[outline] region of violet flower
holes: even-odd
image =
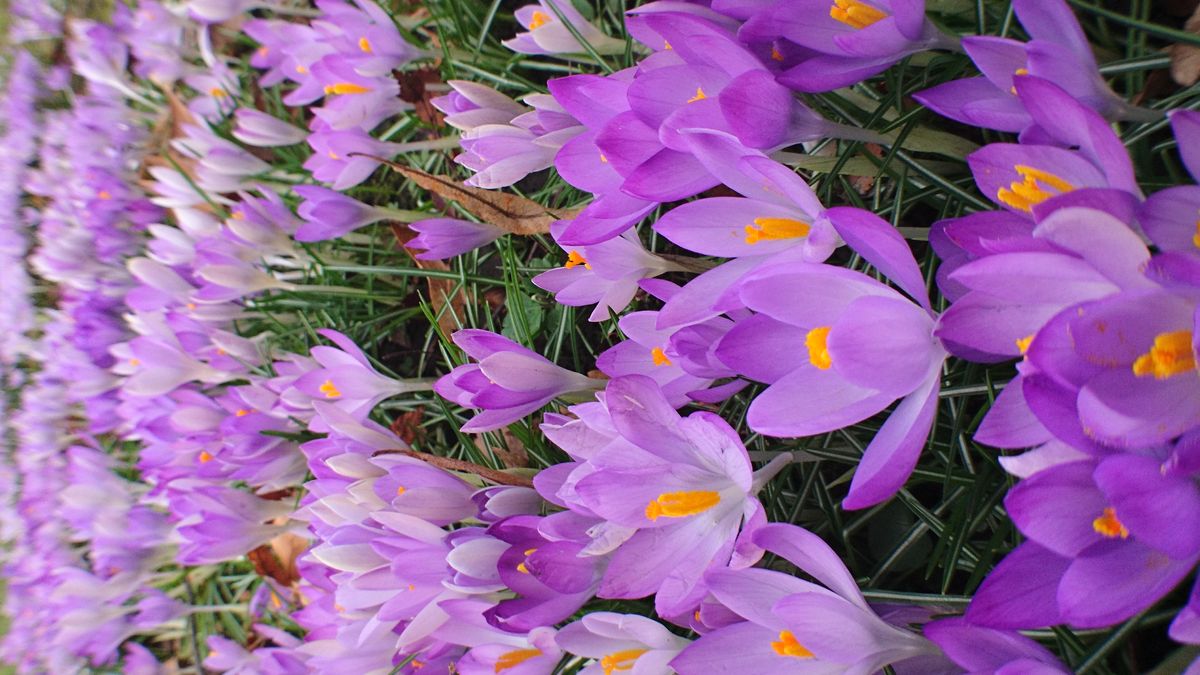
[[[1013,0],[1013,10],[1032,39],[1028,43],[992,36],[973,36],[962,39],[962,45],[984,76],[949,82],[918,93],[915,98],[928,107],[949,118],[975,126],[1013,132],[1023,131],[1033,120],[1023,106],[1027,102],[1017,97],[1019,87],[1014,87],[1014,76],[1029,75],[1053,82],[1083,104],[1110,119],[1149,121],[1158,117],[1159,113],[1132,106],[1111,91],[1101,76],[1087,39],[1065,0]]]
[[[339,238],[353,231],[390,217],[389,212],[382,208],[368,205],[338,192],[321,186],[302,185],[293,187],[293,191],[303,199],[297,210],[298,215],[305,221],[295,232],[295,240],[302,242],[326,241]]]
[[[232,132],[233,137],[246,144],[257,147],[276,147],[294,145],[302,142],[308,137],[308,132],[274,116],[254,109],[240,108],[234,113],[236,125]]]
[[[803,58],[779,76],[780,83],[802,92],[823,92],[854,84],[879,73],[909,54],[932,49],[957,49],[957,40],[939,31],[925,16],[925,1],[903,2],[893,0],[777,0],[752,14],[739,32],[739,38],[747,43],[769,42],[782,38],[817,53],[809,58]]]
[[[880,412],[897,399],[903,400],[866,449],[843,506],[861,509],[890,498],[911,474],[933,422],[940,385],[941,366],[948,354],[933,333],[935,325],[921,274],[906,242],[890,225],[868,212],[839,207],[828,212],[846,242],[917,300],[915,304],[896,291],[859,272],[826,265],[766,265],[740,281],[739,297],[757,315],[741,321],[722,340],[716,356],[741,375],[771,384],[751,403],[747,421],[757,432],[779,436],[808,436],[828,432],[860,421]]]
[[[460,255],[487,245],[505,234],[504,230],[491,224],[451,218],[432,218],[413,222],[408,225],[409,229],[418,232],[417,236],[405,243],[405,247],[422,251],[414,256],[417,260],[442,260]]]
[[[924,636],[937,644],[950,659],[968,672],[1022,673],[1029,675],[1065,675],[1070,672],[1051,652],[1034,641],[1014,631],[1005,631],[974,625],[960,618],[947,618],[928,623],[923,629]]]
[[[538,4],[519,7],[513,15],[527,32],[520,33],[514,38],[503,41],[503,45],[515,52],[525,54],[581,54],[587,52],[580,38],[600,54],[616,54],[625,50],[624,41],[607,36],[585,19],[569,1],[553,0],[538,0]],[[570,23],[580,36],[576,38],[566,26],[563,20]]]
[[[1138,214],[1138,221],[1146,234],[1160,250],[1182,252],[1195,255],[1200,249],[1200,233],[1197,229],[1195,215],[1200,212],[1200,187],[1193,185],[1180,185],[1167,188],[1151,195],[1142,206]],[[1186,110],[1177,110],[1169,113],[1171,124],[1185,169],[1195,182],[1200,174],[1200,113]]]
[[[459,366],[438,380],[434,388],[439,395],[462,406],[482,411],[464,425],[462,431],[472,433],[495,430],[518,420],[564,394],[596,391],[605,383],[558,367],[540,355],[501,336],[484,330],[468,329],[455,332],[451,339],[471,357],[479,362]]]
[[[610,612],[592,612],[559,630],[555,638],[559,646],[568,653],[594,660],[579,672],[583,675],[605,675],[619,671],[632,671],[646,675],[663,675],[672,672],[668,664],[690,641],[673,634],[656,621],[643,616]]]

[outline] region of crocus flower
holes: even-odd
[[[635,233],[629,232],[624,235],[596,244],[567,249],[567,259],[564,266],[540,274],[532,279],[535,285],[554,294],[557,302],[570,307],[596,304],[588,319],[592,321],[602,321],[624,310],[637,292],[639,281],[679,269],[678,265],[647,251]],[[563,234],[565,223],[556,223],[551,232],[557,236]]]
[[[915,672],[938,672],[945,669],[936,646],[924,638],[882,620],[865,601],[852,576],[831,549],[818,536],[792,525],[769,524],[756,531],[752,537],[758,545],[782,557],[821,583],[817,584],[782,573],[760,569],[714,569],[705,576],[715,598],[745,620],[705,634],[669,663],[681,675],[715,672],[826,673],[844,672],[873,673],[890,664],[902,671],[910,658]]]
[[[534,105],[534,110],[516,117],[509,124],[482,124],[464,132],[459,140],[464,152],[455,158],[456,162],[476,173],[465,184],[483,188],[492,189],[511,185],[528,175],[552,166],[557,152],[569,140],[584,130],[551,96],[527,96],[525,101]]]
[[[916,299],[917,305],[894,290],[861,273],[827,265],[767,265],[740,281],[740,299],[759,314],[739,322],[722,340],[716,355],[739,374],[771,384],[751,404],[747,418],[752,428],[768,435],[807,436],[827,432],[866,419],[899,399],[904,399],[868,446],[843,504],[848,508],[863,508],[887,499],[897,491],[913,470],[933,421],[940,384],[940,370],[947,353],[933,333],[934,322],[921,275],[906,243],[889,225],[870,212],[830,209],[830,217],[845,240]],[[803,343],[805,351],[792,348]]]
[[[1037,675],[1064,675],[1069,672],[1051,652],[1034,641],[1014,631],[1005,631],[973,625],[960,618],[949,618],[932,622],[923,627],[924,635],[940,647],[947,656],[959,666],[972,673],[986,672]]]
[[[430,103],[446,115],[445,120],[446,124],[465,132],[480,126],[491,124],[508,124],[517,116],[527,112],[527,108],[508,97],[487,86],[478,83],[460,80],[450,80],[446,82],[453,90],[448,94],[431,99]]]
[[[505,233],[501,228],[487,223],[450,218],[432,218],[409,223],[408,228],[419,234],[405,243],[405,247],[422,251],[414,256],[420,260],[441,260],[457,256],[486,245],[496,240]]]
[[[383,209],[365,204],[334,190],[318,186],[303,185],[292,188],[303,200],[297,210],[298,215],[306,221],[296,231],[295,236],[296,240],[302,242],[324,241],[338,238],[353,231],[389,217],[388,213]]]
[[[304,141],[309,133],[267,113],[247,108],[240,108],[234,114],[236,125],[232,132],[233,136],[245,144],[257,147],[275,147],[293,145]]]
[[[592,612],[559,630],[555,638],[559,646],[568,653],[589,658],[594,661],[580,671],[581,675],[599,675],[628,670],[647,675],[660,675],[672,672],[667,664],[690,642],[673,634],[657,622],[643,616],[610,612]]]
[[[901,2],[890,0],[777,0],[772,4],[754,13],[739,31],[739,38],[747,42],[768,42],[782,38],[813,51],[818,54],[802,60],[779,76],[780,83],[803,92],[823,92],[851,85],[879,73],[909,54],[932,49],[956,49],[957,40],[939,31],[925,16],[925,1]]]
[[[1200,187],[1193,185],[1180,185],[1167,188],[1151,195],[1139,211],[1138,220],[1147,236],[1162,250],[1184,252],[1195,255],[1200,248],[1200,233],[1196,228],[1194,216],[1200,211]],[[1184,110],[1177,110],[1169,113],[1171,125],[1178,144],[1180,155],[1185,168],[1195,181],[1200,174],[1200,113]]]
[[[972,623],[1001,629],[1030,628],[1064,623],[1077,627],[1101,627],[1119,622],[1152,605],[1186,576],[1200,559],[1200,494],[1190,475],[1170,471],[1157,457],[1117,453],[1101,460],[1057,464],[1024,480],[1010,491],[1004,502],[1018,529],[1030,539],[1008,555],[986,578],[967,609],[966,620]]]
[[[603,386],[602,382],[557,366],[538,354],[497,334],[482,330],[468,329],[455,332],[451,339],[472,358],[479,362],[459,366],[438,380],[434,388],[439,395],[465,407],[483,410],[461,428],[465,432],[482,432],[500,428],[518,420],[566,393],[594,391]]]
[[[558,0],[539,0],[537,5],[527,5],[517,9],[513,15],[527,32],[519,33],[516,37],[502,42],[505,46],[517,53],[530,54],[580,54],[586,52],[580,37],[594,50],[602,54],[619,53],[625,49],[625,42],[608,36],[584,19],[571,3]],[[564,23],[565,19],[578,33],[580,38],[576,38]]]
[[[971,125],[1013,132],[1025,130],[1032,121],[1014,87],[1014,76],[1029,75],[1048,80],[1061,87],[1086,106],[1111,119],[1131,119],[1145,121],[1156,118],[1158,113],[1133,107],[1111,91],[1100,75],[1088,41],[1065,0],[1013,0],[1013,10],[1032,39],[1028,43],[992,36],[973,36],[962,39],[962,45],[984,76],[949,82],[916,94],[919,101],[943,115]]]
[[[617,436],[575,469],[558,497],[581,506],[580,513],[596,516],[616,527],[608,528],[621,537],[607,544],[607,550],[618,544],[596,595],[608,598],[637,598],[655,594],[655,605],[660,616],[676,616],[692,610],[706,593],[701,579],[706,570],[726,565],[734,554],[734,543],[744,523],[754,523],[762,507],[753,495],[791,459],[783,455],[756,473],[752,473],[748,455],[737,433],[718,416],[701,411],[681,419],[652,380],[635,374],[610,381],[602,400]],[[595,527],[596,537],[607,530]]]

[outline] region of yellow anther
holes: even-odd
[[[331,150],[332,151],[328,151],[327,156],[332,160],[338,161],[341,159],[340,156]]]
[[[295,72],[299,74],[307,74],[309,71],[305,66],[301,65],[297,65],[295,68]]]
[[[857,29],[862,29],[888,17],[887,13],[858,0],[834,0],[834,4],[830,8],[829,14],[833,19]]]
[[[112,200],[112,195],[109,191],[105,190],[98,191],[97,197],[102,200]]]
[[[608,163],[609,161],[606,156],[602,153],[600,153],[599,156],[601,163]],[[1198,228],[1200,228],[1200,221],[1198,221]]]
[[[714,491],[702,490],[698,491],[685,491],[660,494],[657,498],[649,503],[645,510],[645,515],[649,520],[654,521],[661,517],[670,517],[674,518],[695,515],[706,511],[717,505],[720,501],[719,493]]]
[[[373,51],[372,46],[367,37],[364,36],[359,38],[358,45],[361,51],[365,53],[372,53]]]
[[[232,211],[231,218],[237,220],[245,220],[246,217],[244,211],[240,210]]]
[[[372,91],[371,88],[353,83],[345,82],[341,82],[330,85],[326,85],[324,89],[325,94],[340,95],[362,94]]]
[[[400,496],[406,493],[407,489],[403,486],[398,486],[396,490],[396,496]]]
[[[830,326],[821,326],[812,329],[806,334],[805,341],[805,345],[808,349],[810,362],[816,367],[823,370],[829,369],[832,365],[832,360],[827,348],[827,338],[831,328]]]
[[[1157,379],[1164,379],[1196,369],[1197,364],[1192,346],[1193,332],[1185,330],[1158,334],[1149,351],[1136,359],[1132,367],[1133,373],[1140,377],[1152,375]]]
[[[564,267],[569,269],[582,264],[587,270],[592,268],[584,256],[577,251],[572,250],[568,252],[568,258],[564,266]]]
[[[1014,171],[1023,178],[1019,181],[1013,181],[1008,188],[1000,188],[997,193],[997,200],[1004,204],[1023,211],[1030,212],[1034,206],[1051,197],[1074,190],[1074,186],[1058,176],[1027,165],[1014,165]]]
[[[813,658],[814,654],[798,642],[792,631],[784,630],[779,633],[779,639],[770,643],[772,648],[778,655],[806,659]]]
[[[1095,532],[1107,538],[1119,538],[1124,539],[1128,538],[1130,534],[1128,530],[1116,516],[1115,508],[1107,507],[1103,510],[1102,515],[1093,520],[1093,528]]]
[[[670,366],[672,363],[661,347],[655,347],[651,350],[651,354],[654,366]]]
[[[535,11],[530,19],[529,30],[535,30],[549,22],[552,18],[547,14],[540,11]]]
[[[673,48],[669,41],[665,40],[664,39],[664,44],[663,49],[666,50],[672,50]]]
[[[317,389],[329,399],[339,398],[342,395],[331,379],[326,381]]]
[[[235,413],[235,417],[243,417],[250,414],[253,410],[245,409],[238,409]]]
[[[529,570],[524,562],[517,564],[516,569],[517,571],[524,574],[530,574]]]
[[[540,650],[534,649],[525,649],[508,652],[501,655],[497,660],[494,667],[494,672],[499,673],[507,669],[515,667],[528,660],[541,655]]]
[[[270,51],[269,47],[264,45],[259,47],[257,51],[258,55],[262,57],[266,57]]]
[[[778,62],[782,62],[784,60],[784,56],[776,46],[772,46],[770,58]]]
[[[707,95],[703,91],[701,87],[697,87],[695,95],[687,100],[686,103],[691,103],[702,100],[707,98]]]
[[[195,303],[189,302],[190,303],[186,303],[185,307],[190,311],[194,311],[197,309],[197,305]]]
[[[1196,234],[1193,235],[1192,242],[1196,248],[1200,249],[1200,220],[1197,220],[1195,224],[1196,228]]]
[[[209,90],[209,94],[215,98],[219,99],[228,98],[228,93],[220,87],[214,87]]]
[[[201,451],[198,457],[198,461],[203,464],[204,463],[208,463],[214,459],[213,455],[206,451]]]
[[[282,601],[276,593],[271,592],[270,596],[272,604],[276,609],[280,609],[282,606]]]
[[[136,367],[140,366],[141,362],[139,359],[135,358],[131,358],[128,363],[132,366]]]
[[[632,670],[637,660],[640,656],[648,651],[647,649],[629,649],[615,652],[604,656],[600,660],[599,664],[606,675],[611,675],[615,672]]]
[[[1026,354],[1030,345],[1035,337],[1033,333],[1023,338],[1020,338],[1015,341],[1019,350],[1022,355]]]
[[[1029,70],[1023,67],[1015,70],[1014,73],[1015,76],[1029,75]],[[1010,88],[1010,93],[1016,96],[1017,92],[1016,90],[1015,85]]]
[[[753,224],[745,226],[745,243],[750,244],[755,244],[763,240],[778,240],[805,237],[811,229],[809,224],[794,219],[771,217],[760,217],[754,219]]]

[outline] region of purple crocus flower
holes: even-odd
[[[468,433],[495,430],[518,420],[564,394],[595,391],[603,386],[603,382],[559,367],[538,354],[499,335],[484,330],[468,329],[455,332],[451,339],[477,362],[459,366],[438,380],[434,388],[439,395],[465,407],[482,410],[461,428]]]
[[[962,45],[984,76],[949,82],[921,92],[915,96],[921,103],[947,117],[975,126],[1013,132],[1025,130],[1032,122],[1025,99],[1016,97],[1020,87],[1014,87],[1014,76],[1029,75],[1053,82],[1083,104],[1110,119],[1129,119],[1143,121],[1155,119],[1160,113],[1134,107],[1111,91],[1100,75],[1089,42],[1065,0],[1013,0],[1013,10],[1032,39],[1027,43],[995,36],[973,36],[962,39]]]
[[[1076,627],[1099,627],[1115,624],[1152,605],[1185,577],[1200,559],[1200,494],[1190,473],[1173,471],[1155,456],[1116,454],[1097,461],[1079,461],[1055,465],[1019,483],[1006,497],[1005,505],[1016,526],[1030,539],[1012,552],[988,575],[969,606],[965,618],[972,623],[1001,629],[1030,628],[1064,623]]]
[[[465,132],[481,126],[492,124],[508,124],[516,117],[527,112],[527,108],[493,89],[478,83],[460,80],[450,80],[446,82],[453,90],[448,94],[431,99],[430,103],[444,114],[446,124]]]
[[[779,76],[780,83],[802,92],[823,92],[851,85],[879,73],[909,54],[932,49],[957,49],[957,40],[941,32],[925,17],[925,1],[871,0],[778,0],[754,12],[739,32],[739,39],[749,43],[771,42],[781,38],[817,53],[813,56],[804,58]]]
[[[236,125],[232,132],[233,137],[246,144],[257,147],[276,147],[292,145],[303,142],[308,137],[308,132],[267,113],[247,108],[240,108],[234,113]]]
[[[519,7],[513,15],[526,31],[502,43],[514,52],[525,54],[578,54],[587,51],[579,40],[581,38],[599,54],[615,54],[625,50],[624,41],[607,36],[585,19],[569,1],[555,0],[538,0],[538,4]],[[569,22],[581,37],[576,38],[563,22]]]
[[[1196,216],[1200,211],[1200,185],[1182,185],[1167,188],[1151,195],[1142,206],[1138,214],[1138,219],[1144,231],[1154,244],[1164,251],[1184,252],[1194,255],[1200,250],[1200,232],[1196,225]],[[1200,175],[1200,113],[1193,111],[1177,110],[1169,113],[1171,124],[1185,168],[1195,181]]]
[[[505,234],[504,230],[491,224],[451,218],[430,218],[408,224],[409,228],[419,234],[405,243],[405,248],[423,251],[413,256],[419,260],[442,260],[460,255],[487,245]]]
[[[866,449],[843,506],[862,509],[891,497],[910,475],[932,426],[946,351],[933,333],[934,321],[921,274],[906,242],[886,222],[867,212],[839,207],[828,212],[845,241],[916,299],[916,305],[896,291],[859,272],[826,265],[766,265],[740,281],[740,300],[759,314],[739,322],[722,340],[716,356],[738,373],[771,385],[751,403],[747,420],[754,430],[775,436],[807,436],[828,432],[870,417],[898,399],[903,400]],[[792,348],[802,343],[805,351]]]
[[[390,214],[384,209],[364,204],[339,192],[318,186],[303,185],[293,187],[293,191],[303,199],[297,210],[298,215],[306,221],[296,230],[295,239],[301,242],[311,242],[335,239],[363,227],[388,218]]]
[[[645,675],[663,675],[672,672],[668,664],[689,642],[686,638],[677,637],[656,621],[643,616],[610,612],[592,612],[559,630],[555,638],[558,645],[567,653],[589,658],[594,661],[580,671],[581,675],[606,675],[620,671],[630,671]]]
[[[506,124],[482,124],[464,132],[459,140],[464,152],[455,158],[456,162],[476,173],[465,184],[483,188],[492,189],[511,185],[528,175],[552,166],[556,154],[565,143],[583,131],[583,127],[550,95],[530,95],[523,100],[535,109],[519,115]]]
[[[566,249],[567,259],[564,266],[539,274],[532,280],[535,285],[554,294],[556,302],[569,306],[596,305],[589,317],[589,321],[603,321],[624,310],[638,290],[638,282],[680,269],[678,265],[647,251],[635,233],[631,231],[624,235],[596,244]],[[563,233],[566,224],[561,221],[551,229],[556,238]]]
[[[1065,675],[1069,672],[1051,652],[1032,640],[1014,631],[1005,631],[974,625],[960,618],[949,618],[928,623],[923,629],[924,636],[937,644],[954,663],[970,673],[983,673],[1039,675]]]
[[[734,554],[734,544],[743,523],[758,523],[761,506],[753,495],[791,459],[785,454],[753,474],[747,452],[736,432],[718,416],[702,411],[681,419],[652,380],[635,374],[611,380],[603,395],[603,411],[616,435],[597,450],[585,437],[559,435],[553,440],[577,438],[588,445],[564,449],[591,458],[572,469],[570,477],[552,495],[582,515],[598,517],[609,525],[588,530],[599,539],[587,551],[598,555],[616,549],[596,595],[608,598],[637,598],[655,594],[655,607],[661,616],[675,616],[692,611],[706,592],[701,578],[706,570],[726,565]]]
[[[753,672],[793,674],[854,672],[871,674],[890,664],[902,670],[908,661],[915,666],[913,672],[940,672],[946,670],[936,646],[924,638],[883,621],[866,602],[852,576],[831,549],[818,536],[792,525],[768,524],[754,533],[754,543],[784,558],[818,581],[820,585],[778,572],[761,569],[714,569],[705,575],[711,593],[731,611],[745,619],[703,635],[669,664],[682,675],[721,672]]]

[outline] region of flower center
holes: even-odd
[[[525,649],[508,652],[501,655],[496,661],[494,668],[494,673],[499,673],[504,670],[515,667],[528,660],[541,655],[540,651],[536,649]]]
[[[342,95],[347,94],[362,94],[372,91],[371,88],[353,83],[345,82],[341,82],[330,85],[328,85],[323,89],[327,95],[330,94]]]
[[[872,6],[856,0],[834,0],[829,13],[833,19],[857,29],[861,29],[871,25],[887,17],[888,14]]]
[[[214,87],[209,90],[210,95],[217,99],[227,98],[228,94],[220,87]]]
[[[684,517],[704,512],[716,506],[720,501],[719,493],[714,491],[680,491],[682,492],[663,493],[648,504],[645,510],[645,515],[649,520],[654,521],[661,517]]]
[[[549,22],[551,18],[546,13],[539,11],[535,11],[530,19],[529,30],[535,30]]]
[[[1033,333],[1023,338],[1020,338],[1015,341],[1021,355],[1026,354],[1035,336]]]
[[[1192,242],[1196,248],[1200,249],[1200,220],[1197,220],[1195,224],[1196,228],[1196,234],[1193,235]]]
[[[672,363],[661,347],[655,347],[651,350],[651,354],[654,366],[670,366]]]
[[[754,219],[753,224],[745,226],[745,243],[750,244],[755,244],[763,240],[779,240],[806,237],[810,230],[810,225],[801,221],[787,218],[760,217]]]
[[[645,649],[631,649],[615,652],[604,656],[599,662],[601,667],[606,675],[611,675],[615,671],[627,671],[632,669],[637,659],[643,654],[649,650]]]
[[[1008,188],[1000,188],[997,193],[997,198],[1001,203],[1022,211],[1030,212],[1033,206],[1039,204],[1049,198],[1075,189],[1073,185],[1055,175],[1027,165],[1015,165],[1014,170],[1022,177],[1022,181],[1013,181]],[[1051,192],[1048,188],[1052,189],[1056,192]]]
[[[779,640],[770,643],[772,648],[778,655],[807,659],[814,657],[813,653],[799,643],[792,632],[787,630],[782,630],[779,635]]]
[[[326,381],[317,389],[329,399],[339,398],[342,395],[340,391],[334,384],[331,379]]]
[[[568,256],[567,261],[564,265],[564,267],[569,269],[582,264],[587,270],[592,268],[584,256],[577,251],[573,250],[568,252]]]
[[[707,98],[707,95],[703,91],[701,87],[697,87],[695,95],[687,100],[686,103],[691,103],[702,100]]]
[[[830,326],[821,326],[812,329],[806,334],[805,341],[805,345],[808,349],[810,362],[819,369],[825,370],[830,368],[832,364],[832,360],[827,348],[827,338],[831,328]]]
[[[199,454],[198,459],[200,463],[208,463],[214,459],[213,455],[206,451],[203,451]]]
[[[1029,75],[1029,70],[1023,67],[1015,70],[1014,72],[1014,76],[1018,76]],[[1016,96],[1017,92],[1014,84],[1010,89],[1010,93]]]
[[[525,556],[526,560],[519,564],[518,564],[516,568],[518,572],[525,574],[530,574],[530,573],[526,565],[526,563],[531,555],[537,551],[537,547],[524,550],[523,555]]]
[[[1095,531],[1099,534],[1107,538],[1113,538],[1120,537],[1122,540],[1128,538],[1130,533],[1117,517],[1115,509],[1111,507],[1105,507],[1101,516],[1094,519],[1092,524]]]
[[[359,39],[358,44],[361,51],[365,53],[370,53],[374,51],[367,37],[364,36]]]
[[[1184,330],[1159,334],[1148,352],[1138,357],[1132,365],[1133,374],[1140,377],[1152,375],[1157,379],[1164,379],[1196,369],[1196,362],[1192,347],[1192,331]]]

